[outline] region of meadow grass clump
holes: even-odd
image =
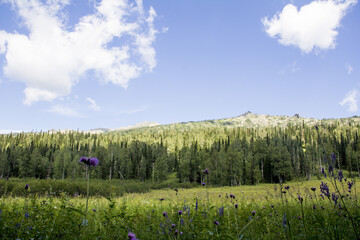
[[[36,193],[33,185],[29,183],[29,187],[26,191],[24,183],[21,188],[29,194],[22,197],[8,195],[1,198],[0,205],[0,239],[146,239],[329,239],[358,239],[357,233],[352,226],[359,227],[359,209],[357,201],[358,197],[356,190],[359,185],[356,179],[349,180],[334,174],[332,179],[326,178],[304,182],[292,182],[285,185],[281,184],[263,184],[255,186],[220,187],[216,188],[205,185],[190,189],[178,188],[170,188],[142,193],[128,193],[120,197],[114,196],[105,197],[99,196],[89,196],[86,231],[83,231],[83,222],[87,199],[85,195],[71,196],[65,193],[40,195]],[[336,181],[334,186],[331,181]]]

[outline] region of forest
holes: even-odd
[[[350,176],[360,174],[359,168],[360,146],[359,136],[360,124],[348,122],[349,123],[319,121],[317,125],[301,123],[297,124],[290,123],[284,127],[279,126],[263,127],[236,127],[229,125],[205,125],[201,122],[190,125],[183,123],[96,134],[86,133],[81,131],[26,133],[0,135],[0,178],[75,179],[85,177],[84,166],[78,162],[82,156],[95,157],[99,159],[101,163],[91,172],[91,178],[104,179],[117,179],[161,182],[165,180],[169,174],[176,174],[180,182],[195,182],[200,183],[204,180],[202,172],[206,167],[212,173],[207,180],[209,185],[220,186],[255,185],[259,183],[276,183],[288,181],[294,179],[311,179],[321,175],[322,169],[326,169],[333,164],[338,169],[349,171]],[[335,160],[329,156],[335,154]]]

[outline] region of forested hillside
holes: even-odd
[[[295,117],[275,117],[247,114],[238,118],[173,124],[96,134],[73,131],[53,133],[28,133],[0,135],[0,177],[24,177],[61,179],[84,177],[83,166],[78,162],[81,156],[90,156],[99,158],[100,164],[92,173],[92,178],[111,179],[128,179],[162,181],[170,174],[175,172],[181,182],[202,182],[202,170],[206,168],[211,172],[208,182],[214,185],[238,185],[285,181],[300,177],[310,178],[320,174],[322,168],[326,168],[331,160],[330,154],[335,153],[336,157],[335,167],[349,171],[352,174],[359,174],[360,143],[359,138],[359,117],[336,120],[320,120]]]

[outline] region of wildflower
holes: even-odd
[[[283,187],[287,190],[291,187],[289,186],[288,186]]]
[[[285,213],[284,212],[282,224],[284,226],[286,226],[286,222],[287,222]]]
[[[207,184],[204,182],[202,182],[201,185],[204,186]]]
[[[166,217],[167,216],[167,212],[163,212],[163,216]]]
[[[342,180],[344,177],[343,172],[340,170],[338,173],[338,179],[341,183],[342,181]]]
[[[332,200],[334,203],[336,207],[338,200],[338,196],[334,193],[332,193]]]
[[[303,197],[299,196],[298,195],[298,199],[301,204],[303,201]]]
[[[271,205],[271,208],[274,208],[274,205]]]
[[[221,194],[219,194],[219,197],[221,197]]]
[[[272,216],[272,213],[270,213],[270,216]]]
[[[179,215],[182,215],[183,212],[180,210],[178,212]]]
[[[219,216],[222,216],[224,212],[224,207],[223,206],[219,208]]]
[[[164,198],[161,198],[158,200],[163,201],[164,201]]]
[[[178,233],[178,230],[175,230],[175,235],[179,234]]]
[[[181,230],[179,234],[182,235],[183,233]]]
[[[86,164],[86,165],[95,167],[96,166],[99,164],[99,160],[96,158],[81,157],[79,161],[80,162]]]
[[[134,233],[130,232],[129,231],[128,236],[129,240],[136,240],[136,237]]]
[[[230,193],[230,198],[231,198],[235,199],[235,195],[231,194]]]
[[[177,225],[173,224],[171,226],[172,228],[176,228],[174,227]]]
[[[314,203],[313,207],[313,210],[316,210],[316,205]]]
[[[174,188],[175,192],[178,192],[178,189],[175,188],[175,190]]]
[[[263,206],[263,209],[265,209],[265,206]]]
[[[25,215],[25,218],[29,218],[29,214],[27,212]]]
[[[95,212],[96,212],[96,209],[91,209]]]
[[[25,186],[25,190],[28,190],[29,186],[27,183]]]
[[[214,223],[215,225],[219,225],[219,222],[215,220]]]
[[[204,169],[206,170],[203,170],[203,173],[207,175],[208,173],[209,175],[209,173],[208,169]]]
[[[315,129],[318,130],[318,126],[316,125],[315,124]]]
[[[238,208],[238,203],[236,203],[235,206],[235,208]]]
[[[254,217],[256,213],[256,211],[253,211],[251,213]]]
[[[325,196],[330,197],[329,186],[328,188],[327,183],[323,183],[323,181],[320,186],[320,190]]]
[[[350,183],[350,181],[347,182],[348,186],[348,192],[351,192],[351,189],[354,184],[353,180],[352,179]]]
[[[299,221],[301,218],[299,215],[298,217]]]
[[[288,193],[286,191],[282,191],[283,195],[284,194]]]
[[[311,190],[315,192],[316,191],[316,187],[311,187]]]

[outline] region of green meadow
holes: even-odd
[[[188,189],[180,187],[146,191],[141,193],[127,193],[117,197],[115,190],[108,197],[90,196],[88,206],[88,213],[85,222],[86,194],[70,194],[65,191],[53,192],[51,188],[44,194],[38,193],[30,183],[27,190],[23,189],[19,196],[4,191],[7,186],[14,182],[25,187],[26,180],[13,179],[1,182],[2,196],[0,200],[0,239],[188,239],[359,239],[360,209],[358,205],[359,191],[359,179],[337,179],[328,177],[318,180],[291,182],[284,184],[262,184],[255,186],[217,187],[200,186]],[[99,181],[93,181],[97,188],[101,188]],[[328,188],[329,195],[326,195],[325,183]],[[349,193],[349,185],[355,181],[357,183],[352,185]],[[63,181],[63,186],[69,182]],[[55,181],[57,185],[62,181]]]

